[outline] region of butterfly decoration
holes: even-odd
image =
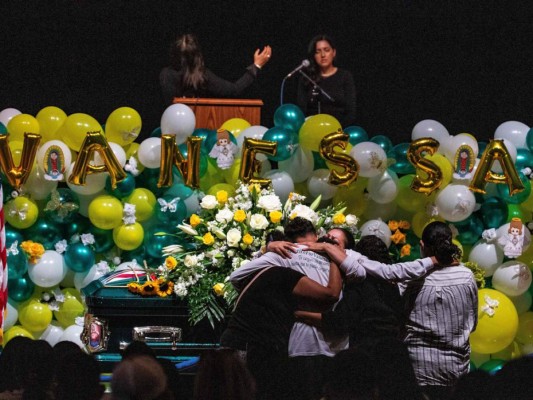
[[[162,198],[158,198],[157,200],[161,207],[161,211],[164,212],[168,212],[166,211],[173,213],[177,211],[177,206],[178,202],[180,199],[180,197],[177,197],[172,199],[172,200],[168,202],[164,199]]]
[[[495,315],[495,310],[499,305],[499,301],[491,298],[487,295],[484,296],[485,304],[481,307],[481,311],[487,314],[487,315],[491,317]]]
[[[56,212],[60,218],[65,218],[70,215],[77,212],[79,209],[79,205],[73,202],[67,201],[63,202],[61,198],[60,193],[56,190],[51,191],[51,199],[47,203],[43,211],[51,211]]]

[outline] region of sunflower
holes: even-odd
[[[163,278],[158,278],[157,281],[156,294],[160,297],[166,297],[172,294],[173,292],[174,287],[174,283],[172,281],[168,281]]]
[[[151,296],[157,294],[158,290],[159,290],[159,286],[157,281],[147,281],[141,286],[140,290],[140,294],[144,296]]]
[[[129,291],[136,294],[140,294],[143,286],[136,282],[131,282],[127,284],[127,287]]]

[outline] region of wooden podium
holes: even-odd
[[[227,120],[233,118],[241,118],[247,121],[252,125],[260,125],[261,113],[262,100],[254,99],[229,99],[207,98],[181,98],[175,97],[173,102],[187,105],[192,109],[196,117],[196,127],[216,130]]]

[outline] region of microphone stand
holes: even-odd
[[[320,102],[318,99],[319,92],[320,93],[326,98],[332,102],[336,101],[324,90],[322,88],[318,83],[311,78],[304,72],[301,70],[297,71],[313,85],[312,94],[313,97],[317,99],[318,111],[319,115],[321,113],[320,106]]]

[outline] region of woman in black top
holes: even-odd
[[[356,102],[356,92],[353,77],[350,71],[335,66],[336,48],[331,38],[326,35],[318,35],[311,40],[308,50],[310,65],[305,71],[307,75],[317,83],[333,100],[328,99],[305,78],[301,77],[298,84],[297,103],[306,116],[318,114],[328,114],[334,116],[344,127],[355,124]]]
[[[260,69],[269,61],[272,51],[271,46],[265,46],[261,52],[258,48],[254,54],[254,61],[237,81],[233,82],[222,79],[205,67],[203,55],[198,40],[194,34],[185,34],[178,37],[171,47],[171,66],[163,68],[160,74],[160,83],[165,104],[169,105],[173,103],[174,97],[229,97],[238,95],[253,83]]]

